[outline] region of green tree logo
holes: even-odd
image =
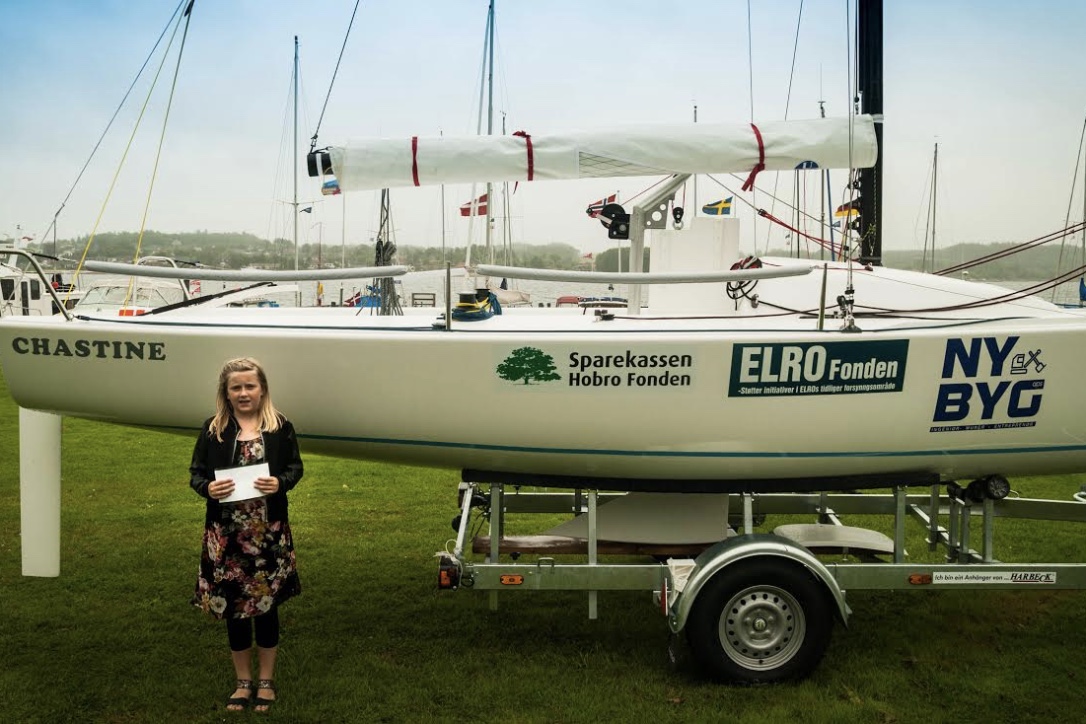
[[[523,347],[513,351],[504,361],[497,366],[496,371],[499,377],[508,381],[517,382],[522,381],[526,385],[536,382],[542,382],[560,380],[561,376],[556,372],[556,368],[553,358],[537,348]]]

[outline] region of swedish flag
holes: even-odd
[[[729,197],[713,203],[704,205],[702,208],[702,213],[709,215],[730,215],[732,205],[733,197]]]

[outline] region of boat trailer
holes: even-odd
[[[845,598],[848,590],[965,590],[1081,589],[1086,587],[1086,563],[1004,563],[995,558],[994,531],[997,518],[1086,523],[1086,491],[1067,501],[1007,497],[1011,487],[1003,477],[991,476],[963,487],[953,482],[920,488],[901,484],[884,493],[719,493],[728,521],[719,541],[708,544],[644,544],[600,539],[599,517],[605,506],[631,493],[578,489],[558,492],[518,485],[516,475],[487,482],[462,481],[454,548],[439,553],[438,584],[440,589],[489,591],[491,610],[497,610],[499,592],[552,590],[588,592],[588,617],[598,618],[598,593],[610,590],[650,591],[672,631],[669,653],[673,661],[688,655],[713,678],[724,683],[771,683],[805,678],[817,667],[827,648],[835,620],[847,626],[851,610]],[[581,516],[586,524],[584,537],[546,535],[508,536],[504,533],[509,514],[557,514]],[[930,552],[942,551],[944,562],[908,562],[905,528],[919,525]],[[885,516],[890,522],[888,533],[844,524],[843,515]],[[473,516],[481,516],[489,533],[469,540]],[[766,532],[755,532],[772,516],[789,516],[789,521]],[[815,522],[791,522],[797,517]],[[644,562],[628,561],[644,555]],[[606,562],[613,555],[623,560]]]

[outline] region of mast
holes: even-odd
[[[823,234],[828,233],[830,244],[831,259],[836,260],[837,254],[834,250],[833,211],[832,188],[830,178],[830,171],[827,167],[821,175],[820,205],[821,209],[821,229]],[[818,100],[820,117],[825,119],[825,100]],[[820,254],[820,258],[825,258],[824,247]]]
[[[298,99],[298,83],[299,49],[298,36],[294,36],[293,100],[294,127],[293,132],[293,149],[292,156],[294,160],[293,177],[293,200],[292,205],[294,212],[293,217],[293,239],[295,251],[295,270],[299,270],[298,225],[299,221],[298,194]]]
[[[934,143],[932,185],[930,209],[931,219],[932,264],[932,269],[934,272],[935,266],[936,235],[937,231],[936,222],[937,186],[938,172],[937,168],[938,164],[938,143]]]
[[[925,223],[924,245],[923,252],[921,271],[935,271],[935,231],[936,209],[937,172],[938,144],[936,143],[934,147],[931,181],[931,186],[929,194],[929,203]],[[928,266],[929,237],[931,253],[931,267]]]
[[[697,197],[697,175],[694,175],[692,181],[693,206],[694,206],[692,217],[696,217],[697,213],[700,208],[698,205]],[[698,110],[696,102],[693,106],[693,123],[697,125],[697,112]]]
[[[490,0],[488,11],[487,34],[488,32],[487,43],[488,56],[487,65],[487,81],[488,85],[487,96],[488,100],[487,121],[487,135],[493,135],[493,84],[494,62],[494,0]],[[487,210],[485,224],[485,242],[488,258],[488,263],[494,264],[494,256],[492,244],[492,228],[494,204],[492,183],[488,181],[486,185]]]
[[[880,120],[883,110],[883,0],[858,0],[858,87],[862,113],[869,114]],[[882,265],[882,172],[884,155],[883,124],[877,121],[874,128],[879,156],[874,166],[860,171],[860,229],[861,247],[860,262]]]

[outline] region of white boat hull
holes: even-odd
[[[1086,388],[1081,382],[1086,317],[1075,314],[967,321],[861,320],[864,332],[817,331],[814,317],[598,320],[578,310],[516,310],[483,322],[455,323],[452,332],[434,328],[436,310],[409,310],[406,317],[356,316],[352,309],[222,309],[178,312],[119,320],[5,319],[0,322],[0,363],[12,395],[20,406],[127,424],[190,432],[212,411],[216,377],[223,359],[256,356],[268,369],[274,401],[295,423],[307,452],[495,473],[556,476],[551,485],[603,479],[600,488],[670,490],[805,489],[883,486],[893,477],[916,481],[927,476],[963,480],[990,474],[1045,474],[1086,470]]]

